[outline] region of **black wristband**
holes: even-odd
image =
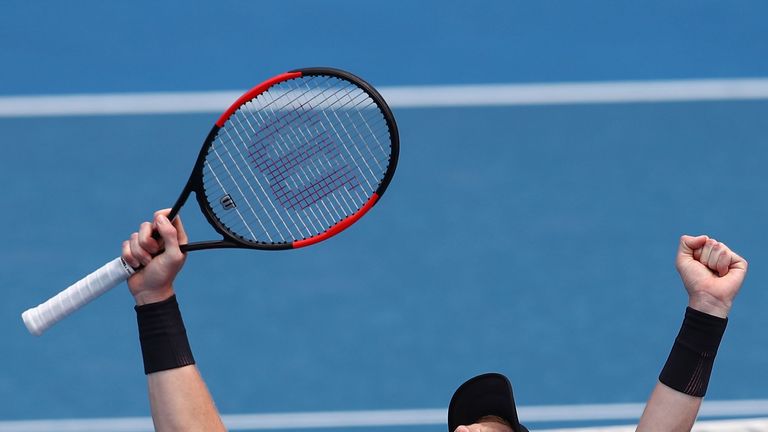
[[[697,397],[704,397],[707,389],[716,354],[727,324],[727,318],[722,318],[707,314],[688,307],[685,316],[681,329],[676,339],[666,363],[659,377],[660,382],[680,392]]]
[[[135,306],[139,332],[139,336],[143,358],[145,374],[186,366],[195,363],[187,337],[185,328],[175,295],[161,302]]]

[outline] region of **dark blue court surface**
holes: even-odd
[[[334,239],[311,248],[285,252],[213,251],[191,253],[176,286],[198,364],[223,414],[444,408],[457,384],[477,373],[496,369],[512,378],[519,405],[642,403],[651,391],[681,322],[687,298],[672,265],[679,235],[706,233],[726,243],[750,261],[750,273],[733,310],[708,393],[711,400],[768,399],[766,315],[768,300],[765,245],[768,100],[637,104],[395,109],[403,144],[398,171],[383,200],[365,219]],[[349,69],[380,86],[446,84],[768,77],[766,4],[759,2],[541,2],[301,2],[97,3],[56,4],[10,2],[0,19],[3,66],[0,70],[0,95],[222,90],[243,89],[284,70],[320,64]],[[119,254],[121,242],[157,209],[172,205],[187,178],[198,149],[218,114],[212,114],[2,118],[3,237],[0,247],[1,337],[5,342],[0,368],[0,420],[149,416],[131,297],[123,285],[38,338],[27,334],[19,315]],[[191,238],[201,240],[213,236],[191,200],[181,213]],[[443,431],[443,425],[408,426],[411,431]],[[362,432],[394,430],[390,428],[350,428]]]

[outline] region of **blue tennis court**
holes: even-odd
[[[394,420],[349,423],[348,432],[445,431],[439,419],[457,385],[476,373],[500,370],[512,379],[523,422],[533,429],[633,423],[632,415],[615,414],[628,403],[630,411],[647,399],[678,330],[687,299],[673,264],[679,235],[706,233],[726,243],[750,261],[750,274],[735,304],[706,400],[733,403],[746,413],[713,410],[707,417],[768,417],[768,346],[765,342],[767,291],[765,232],[768,97],[664,102],[486,104],[411,107],[393,103],[402,143],[398,172],[380,204],[356,226],[317,247],[285,252],[227,250],[192,253],[175,285],[197,362],[223,416],[247,415],[240,430],[279,430],[263,417],[274,414],[285,431],[317,430],[323,415],[347,420],[354,411]],[[768,76],[766,4],[757,1],[717,2],[396,2],[385,5],[368,2],[164,2],[45,4],[13,1],[0,18],[0,43],[5,61],[0,76],[0,101],[23,96],[100,95],[243,90],[277,73],[303,66],[326,65],[348,69],[385,90],[436,86],[757,79]],[[171,206],[187,177],[198,151],[218,112],[71,115],[64,112],[43,116],[2,115],[4,207],[0,221],[6,228],[0,248],[0,285],[5,292],[0,335],[6,342],[0,370],[0,430],[14,430],[15,421],[51,420],[49,431],[66,430],[60,419],[111,419],[112,425],[150,416],[131,297],[123,285],[38,338],[27,334],[19,315],[119,254],[121,242],[157,209]],[[191,202],[181,211],[190,237],[203,241],[214,235]],[[305,424],[290,423],[297,413],[314,413]],[[525,408],[562,407],[550,416]],[[404,419],[420,413],[424,422]]]

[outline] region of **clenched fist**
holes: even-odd
[[[693,237],[694,236],[682,235],[676,259],[676,266],[689,296],[689,307],[719,317],[726,318],[731,308],[733,301],[740,289],[746,275],[748,264],[746,260],[732,251],[723,243],[719,242],[704,235]]]

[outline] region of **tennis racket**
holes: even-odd
[[[174,219],[193,191],[203,215],[222,239],[189,243],[181,247],[182,251],[222,248],[277,250],[300,248],[322,241],[346,229],[370,210],[384,193],[394,174],[399,154],[399,137],[394,117],[381,95],[369,84],[348,72],[329,68],[305,68],[278,75],[258,85],[244,94],[221,115],[206,138],[190,176],[168,217]],[[31,334],[39,335],[59,321],[130,277],[136,271],[120,258],[116,258],[40,305],[24,312],[21,317]]]

